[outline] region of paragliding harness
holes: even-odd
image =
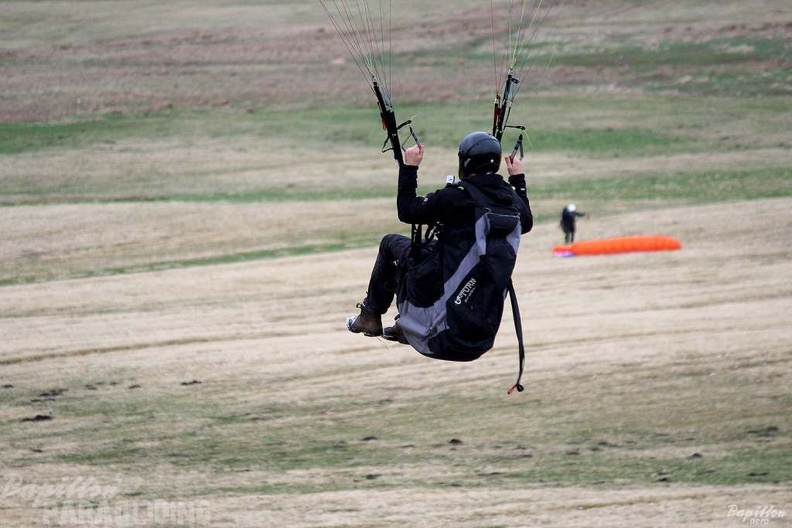
[[[511,277],[515,265],[521,232],[520,214],[514,206],[504,207],[491,204],[484,194],[472,184],[452,184],[467,194],[475,205],[475,223],[472,231],[469,225],[456,227],[442,226],[429,226],[425,240],[412,244],[410,257],[401,263],[397,289],[398,325],[410,345],[425,356],[441,360],[467,362],[477,359],[492,347],[501,322],[506,294],[509,293],[519,348],[519,370],[517,381],[507,393],[525,390],[521,384],[525,358],[520,313]]]

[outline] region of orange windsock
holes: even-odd
[[[681,248],[680,241],[672,237],[656,235],[644,235],[582,241],[555,247],[553,253],[557,256],[573,256],[610,254],[632,252],[661,251],[677,250]]]

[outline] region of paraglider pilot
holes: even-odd
[[[462,181],[479,189],[494,203],[513,205],[519,213],[522,233],[526,233],[532,229],[533,219],[526,190],[525,177],[521,160],[512,156],[505,156],[505,163],[509,175],[508,182],[497,173],[502,156],[500,143],[495,137],[484,132],[471,132],[461,141],[459,152],[459,175]],[[416,196],[418,167],[424,156],[424,145],[418,144],[404,151],[404,165],[400,167],[397,203],[399,219],[406,223],[430,225],[437,223],[445,225],[468,225],[474,230],[474,204],[456,187],[446,187],[429,194],[425,197]],[[406,258],[411,246],[410,238],[397,234],[388,234],[382,239],[376,261],[371,276],[366,298],[359,304],[360,314],[356,317],[350,316],[347,322],[349,331],[370,336],[383,335],[381,316],[386,312],[394,299],[399,261]],[[398,331],[398,326],[384,328],[384,338],[394,340],[401,340],[398,335],[388,335]],[[436,243],[444,244],[451,243],[442,238]]]
[[[577,206],[573,203],[566,206],[561,213],[560,226],[564,233],[565,237],[565,243],[569,244],[574,242],[576,230],[576,218],[586,216],[586,213],[577,210]]]

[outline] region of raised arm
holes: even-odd
[[[410,224],[431,224],[437,221],[436,193],[432,193],[425,197],[417,196],[417,188],[418,168],[423,159],[424,147],[421,143],[404,150],[404,165],[400,165],[397,202],[398,217],[400,221]]]
[[[527,195],[527,187],[522,160],[518,158],[513,158],[507,155],[504,159],[509,175],[509,182],[523,206],[520,211],[521,215],[522,233],[527,233],[532,229],[533,223],[533,219],[529,199]]]

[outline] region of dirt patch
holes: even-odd
[[[22,44],[9,43],[0,63],[0,89],[5,95],[0,121],[57,120],[76,115],[158,111],[173,106],[280,105],[371,102],[364,80],[319,7],[301,23],[274,24],[261,13],[223,12],[232,28],[201,22],[200,11],[192,17],[183,17],[177,4],[154,15],[172,23],[161,29],[135,31],[116,27],[110,18],[96,20],[95,37],[87,42],[65,38],[58,42],[21,40]],[[625,44],[651,47],[660,41],[703,42],[718,38],[745,39],[789,37],[790,21],[779,21],[780,9],[772,1],[763,7],[736,2],[707,8],[690,19],[691,8],[677,10],[619,2],[599,7],[583,2],[555,6],[542,31],[531,37],[531,46],[541,47],[563,42],[566,53],[598,46],[604,52]],[[490,97],[494,88],[491,61],[463,59],[455,50],[478,44],[491,56],[491,15],[489,7],[462,7],[457,11],[432,21],[397,18],[388,44],[401,59],[393,86],[401,101],[439,102],[469,100],[470,95]],[[557,65],[531,69],[531,90],[644,91],[647,72],[635,73],[629,60],[615,67]],[[757,71],[785,69],[786,63],[758,61]],[[665,77],[682,80],[692,72],[685,68],[665,71]],[[152,6],[130,15],[130,20],[139,22]],[[509,10],[504,6],[497,14],[497,24]],[[286,15],[273,9],[272,16],[281,18]],[[407,13],[417,13],[430,8],[421,7]]]

